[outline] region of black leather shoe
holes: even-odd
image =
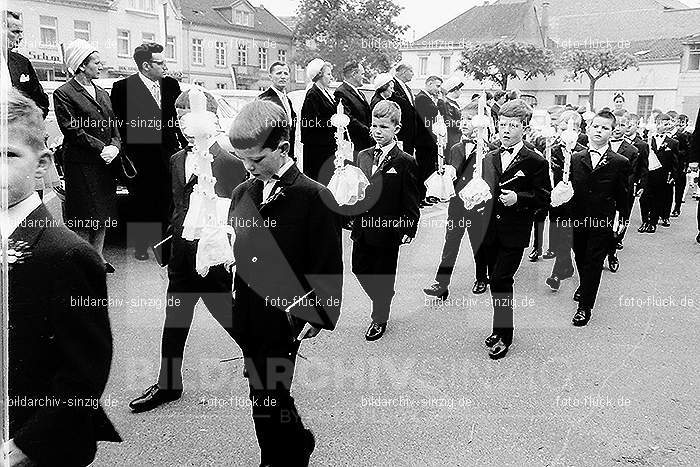
[[[486,338],[484,342],[487,347],[491,347],[496,344],[495,343],[499,341],[500,337],[497,333],[492,333],[491,335]]]
[[[648,230],[649,224],[645,223],[644,223],[638,228],[638,232],[641,233],[646,233]]]
[[[182,395],[183,390],[168,390],[160,389],[157,384],[155,384],[147,389],[141,396],[133,400],[128,404],[133,413],[138,413],[151,410],[165,403],[179,399]]]
[[[106,273],[110,273],[110,274],[115,272],[115,268],[109,262],[105,262],[104,264]]]
[[[670,227],[671,225],[669,219],[662,219],[660,223],[661,226],[666,227]]]
[[[551,290],[556,291],[560,288],[560,284],[561,282],[560,278],[556,275],[553,275],[546,279],[546,283],[550,288]]]
[[[649,224],[645,232],[648,233],[655,233],[657,228],[656,225],[650,224]]]
[[[577,302],[580,300],[580,296],[581,292],[580,291],[580,287],[579,289],[578,287],[573,296],[573,300]]]
[[[429,287],[423,289],[424,293],[429,296],[435,297],[440,300],[446,300],[449,294],[449,290],[441,285],[437,281]]]
[[[301,463],[300,465],[303,467],[308,467],[311,455],[315,448],[315,437],[312,431],[306,428],[303,433],[303,447]]]
[[[610,271],[614,273],[618,271],[620,266],[618,258],[615,256],[609,255],[608,258],[608,266]]]
[[[528,257],[531,262],[535,262],[538,261],[539,257],[540,255],[541,257],[542,251],[539,249],[535,248],[534,247],[528,256]]]
[[[678,211],[673,211],[670,215],[670,216],[675,218],[680,216],[680,212]]]
[[[483,294],[487,289],[487,283],[486,281],[476,280],[473,286],[472,291],[473,294]]]
[[[367,341],[373,341],[377,340],[382,337],[386,329],[387,325],[386,323],[381,324],[372,322],[366,332],[365,337]]]
[[[624,246],[622,241],[620,240],[621,241],[617,241],[616,245],[616,249],[619,250],[623,250]]]
[[[493,360],[497,360],[502,358],[508,353],[509,346],[504,343],[502,339],[499,339],[489,350],[488,356]]]
[[[544,260],[554,259],[556,256],[555,252],[551,250],[549,250],[543,254],[542,257]]]
[[[585,326],[589,321],[591,317],[591,310],[579,308],[574,315],[572,319],[572,324],[578,327]]]
[[[696,242],[700,244],[700,234],[699,232],[696,238]]]
[[[149,255],[147,251],[143,250],[145,251],[136,251],[134,255],[134,256],[137,260],[144,261],[149,259]]]

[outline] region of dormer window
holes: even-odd
[[[234,23],[238,25],[248,26],[249,27],[253,27],[253,13],[245,10],[234,10]]]

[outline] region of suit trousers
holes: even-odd
[[[395,293],[394,289],[399,249],[399,244],[381,246],[369,245],[361,240],[353,242],[352,259],[352,270],[361,286],[372,302],[372,310],[371,317],[373,322],[380,324],[388,322],[390,311],[391,302]]]
[[[673,185],[667,184],[668,173],[660,169],[649,173],[647,186],[640,201],[640,206],[642,209],[642,218],[647,220],[647,222],[655,226],[658,224],[659,218],[663,219],[669,217],[673,198]]]
[[[437,146],[416,146],[415,151],[415,156],[418,167],[418,171],[417,178],[419,183],[420,195],[421,200],[425,198],[426,194],[426,187],[424,183],[437,169]]]
[[[232,274],[220,265],[211,268],[207,276],[201,277],[194,269],[183,271],[169,271],[169,283],[167,291],[167,299],[166,314],[161,343],[161,364],[159,374],[159,387],[166,389],[182,389],[182,362],[186,340],[190,330],[193,319],[195,306],[201,297],[211,314],[230,336],[232,333]]]
[[[506,345],[511,345],[513,338],[513,290],[514,276],[518,269],[525,249],[521,247],[507,247],[501,244],[500,240],[496,238],[486,246],[489,268],[491,272],[490,284],[493,309],[493,333],[499,335]]]
[[[687,183],[685,170],[679,170],[675,177],[674,192],[674,211],[680,212],[682,202],[683,202],[684,193],[686,188],[686,183]]]
[[[454,197],[449,201],[447,225],[441,260],[435,279],[442,287],[448,287],[450,283],[455,264],[459,253],[460,246],[466,230],[469,237],[475,264],[476,280],[488,282],[488,264],[486,250],[483,246],[484,236],[481,232],[480,225],[476,225],[482,218],[468,216],[468,211],[464,208],[463,201],[458,197]]]
[[[553,266],[551,275],[555,275],[561,278],[569,276],[573,273],[573,266],[571,254],[573,239],[573,230],[570,216],[553,208],[550,211],[549,238],[549,249],[555,253],[555,261]]]
[[[579,275],[580,280],[579,289],[580,293],[579,308],[591,310],[594,306],[601,279],[604,260],[608,253],[613,238],[613,234],[612,230],[604,229],[574,229],[573,238],[573,245],[576,265]]]
[[[540,250],[542,250],[544,245],[544,225],[548,215],[548,208],[540,209],[535,211],[534,219],[533,224],[533,248]]]
[[[305,465],[302,460],[305,445],[304,440],[305,429],[290,392],[293,379],[299,343],[279,342],[274,344],[269,342],[247,348],[244,357],[245,366],[248,380],[253,422],[261,454],[261,465],[277,467]]]
[[[165,238],[165,233],[169,223],[169,211],[171,207],[171,190],[169,176],[165,173],[140,173],[128,185],[133,210],[132,221],[127,231],[132,240],[137,252],[145,252],[149,246],[155,245]]]
[[[634,206],[636,196],[635,195],[636,190],[634,188],[634,184],[630,182],[629,204],[629,209],[630,217]],[[621,234],[617,240],[622,241],[626,235],[627,229],[625,229]],[[626,221],[629,222],[629,219]]]

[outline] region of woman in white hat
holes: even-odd
[[[337,105],[330,87],[333,78],[331,73],[333,65],[318,58],[311,61],[306,68],[306,76],[312,83],[307,92],[302,106],[299,124],[301,131],[301,141],[303,145],[303,172],[311,178],[325,185],[329,182],[334,170],[334,160],[336,148],[335,136],[335,129],[329,121],[336,112]]]
[[[446,80],[441,87],[445,93],[445,98],[439,101],[440,112],[443,116],[447,129],[447,143],[444,154],[447,160],[451,147],[461,141],[461,132],[460,128],[461,116],[460,103],[459,105],[458,100],[461,95],[461,89],[464,83],[460,75],[454,75]]]
[[[64,171],[66,190],[66,225],[87,240],[102,257],[107,222],[116,219],[116,187],[114,175],[110,167],[120,150],[120,140],[109,96],[105,90],[93,84],[93,80],[99,77],[102,67],[99,51],[86,41],[78,38],[66,47],[64,60],[73,78],[57,89],[53,94],[55,112],[58,124],[63,134]],[[114,272],[114,268],[105,260],[105,266],[108,272]]]
[[[370,103],[370,108],[373,109],[378,102],[389,99],[394,94],[394,85],[393,76],[388,73],[379,73],[374,80],[374,86],[375,92]]]

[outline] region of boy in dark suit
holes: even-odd
[[[363,289],[372,300],[372,321],[365,335],[366,340],[373,341],[381,338],[386,329],[393,296],[399,249],[400,245],[410,243],[416,234],[419,215],[419,194],[415,160],[399,149],[395,139],[401,123],[401,111],[396,103],[386,100],[376,105],[372,113],[372,134],[377,146],[361,151],[358,155],[357,164],[367,177],[370,183],[366,190],[364,199],[348,209],[354,216],[351,238],[353,242],[352,269]]]
[[[457,195],[473,178],[476,163],[477,135],[471,122],[471,118],[477,114],[479,104],[475,101],[471,101],[463,110],[462,129],[462,141],[452,146],[446,163],[455,168],[457,178],[454,183],[455,192],[457,196],[452,197],[449,202],[445,237],[440,264],[437,271],[434,284],[423,290],[427,295],[436,297],[443,300],[448,297],[448,288],[457,258],[464,233],[468,233],[476,270],[476,278],[472,290],[473,294],[480,294],[486,292],[488,281],[487,260],[485,250],[482,246],[485,233],[485,226],[483,210],[479,211],[475,209],[466,211],[463,200]]]
[[[8,239],[9,287],[9,363],[7,376],[10,403],[9,412],[9,439],[3,447],[8,454],[8,465],[48,465],[85,466],[93,461],[99,440],[122,441],[99,403],[108,379],[112,357],[112,337],[108,315],[106,274],[103,262],[90,245],[52,217],[35,192],[35,179],[43,176],[50,162],[50,153],[44,143],[45,128],[41,112],[33,102],[15,89],[8,89],[8,211],[0,213],[0,236]]]
[[[345,112],[350,117],[350,122],[347,129],[355,151],[354,157],[360,151],[373,145],[373,141],[370,134],[371,116],[370,105],[365,97],[359,89],[362,84],[364,72],[363,66],[354,60],[346,63],[343,69],[344,82],[335,90],[334,96],[337,102],[342,102]]]
[[[290,128],[289,140],[290,144],[289,156],[296,160],[294,151],[296,123],[297,119],[292,103],[287,94],[286,89],[289,81],[290,73],[289,65],[282,62],[276,61],[269,67],[269,76],[272,84],[267,90],[261,93],[258,97],[264,100],[269,100],[279,105],[284,109],[288,119],[288,124]]]
[[[642,226],[645,231],[648,220],[648,211],[645,206],[642,206],[643,193],[647,184],[648,174],[649,152],[649,146],[644,140],[639,133],[639,125],[640,117],[636,114],[626,114],[628,118],[628,124],[625,133],[625,140],[632,145],[638,150],[637,167],[633,172],[636,183],[636,187],[629,186],[633,192],[630,196],[631,201],[630,206],[630,214],[634,204],[634,197],[640,197],[640,211],[642,223],[638,231],[642,232]],[[622,234],[620,241],[621,243],[626,233],[626,229]]]
[[[675,119],[676,125],[670,136],[678,141],[679,148],[678,153],[679,158],[677,170],[674,176],[674,206],[670,217],[678,217],[680,214],[680,210],[686,187],[686,174],[688,167],[691,142],[692,135],[685,131],[688,124],[688,119],[687,115],[681,114]]]
[[[198,241],[182,239],[183,225],[189,207],[190,197],[198,181],[192,156],[192,145],[172,156],[170,166],[173,206],[169,231],[172,236],[170,242],[171,258],[164,258],[168,268],[168,278],[167,303],[161,343],[161,364],[157,383],[146,389],[142,395],[132,401],[129,405],[133,413],[148,411],[164,403],[179,399],[183,393],[182,366],[185,343],[191,327],[195,307],[200,297],[212,315],[227,332],[231,335],[232,273],[222,265],[212,267],[203,278],[195,269]],[[216,180],[215,190],[218,203],[225,205],[223,212],[227,212],[231,194],[234,188],[245,180],[246,172],[242,163],[216,141],[208,150],[212,156],[212,173]],[[184,91],[174,103],[180,119],[190,111],[189,91]],[[217,103],[213,95],[206,93],[208,112],[217,113]],[[189,142],[193,144],[195,139],[188,137]],[[226,135],[222,135],[226,144],[228,141]]]
[[[585,326],[589,321],[599,287],[604,259],[610,248],[615,233],[619,234],[625,227],[629,214],[629,204],[628,195],[631,166],[627,158],[616,153],[610,147],[609,141],[616,123],[615,115],[608,111],[601,111],[592,120],[588,129],[589,142],[586,150],[573,154],[571,166],[571,179],[574,191],[572,200],[574,256],[581,283],[574,295],[574,300],[578,302],[578,308],[572,319],[573,326]],[[616,232],[613,231],[616,210],[619,214],[619,225]]]
[[[537,152],[526,147],[523,142],[523,134],[532,114],[532,108],[523,100],[515,99],[503,104],[499,114],[499,137],[502,143],[500,149],[489,152],[484,161],[484,180],[489,184],[493,198],[486,203],[485,209],[488,222],[485,244],[491,276],[490,283],[493,308],[493,326],[491,335],[485,339],[490,359],[500,359],[506,355],[513,339],[513,279],[518,269],[525,249],[528,245],[535,211],[549,206],[551,189],[546,160]]]
[[[261,465],[282,466],[307,466],[315,444],[313,433],[304,427],[290,392],[300,339],[315,336],[322,329],[334,330],[341,308],[343,272],[341,234],[337,203],[329,190],[300,172],[288,154],[288,127],[279,124],[285,120],[284,110],[270,102],[255,101],[241,108],[228,134],[236,154],[252,177],[233,190],[229,220],[235,231],[234,255],[237,263],[234,281],[235,299],[233,314],[234,337],[243,352],[252,405],[252,414],[261,454]]]

